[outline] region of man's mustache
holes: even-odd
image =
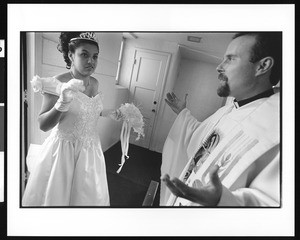
[[[218,76],[218,78],[219,80],[228,81],[228,77],[223,73],[220,73]]]

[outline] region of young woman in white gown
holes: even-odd
[[[99,47],[94,33],[67,32],[60,35],[60,43],[57,49],[62,52],[69,71],[58,75],[52,78],[57,86],[62,87],[58,96],[44,92],[42,107],[39,116],[39,121],[40,129],[44,131],[52,130],[51,134],[45,141],[42,146],[42,150],[35,160],[35,166],[29,177],[22,201],[22,206],[109,206],[110,202],[107,181],[105,161],[97,129],[97,121],[103,110],[102,97],[100,92],[98,92],[98,80],[91,76],[97,67],[97,62],[99,51]]]

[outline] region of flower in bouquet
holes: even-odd
[[[125,156],[127,160],[129,158],[128,153],[129,144],[129,140],[131,128],[138,134],[138,136],[135,140],[139,140],[142,135],[144,138],[144,125],[143,116],[138,108],[132,103],[126,103],[121,105],[121,106],[118,110],[120,113],[122,120],[123,118],[123,123],[120,137],[122,150],[122,154],[120,167],[117,172],[118,173],[120,172],[125,162]]]
[[[142,135],[144,138],[144,125],[143,116],[140,111],[138,107],[137,107],[132,103],[125,103],[124,105],[123,103],[119,109],[121,113],[124,122],[125,120],[133,129],[138,135],[139,136],[135,139],[138,140],[139,140]]]

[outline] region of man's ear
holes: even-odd
[[[274,63],[274,59],[272,57],[268,56],[269,57],[266,57],[262,59],[258,62],[257,68],[256,75],[257,76],[261,75],[269,71],[273,67]]]

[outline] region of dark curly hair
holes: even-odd
[[[58,43],[57,48],[63,55],[64,60],[66,63],[66,68],[69,69],[70,69],[71,65],[71,62],[68,56],[69,51],[73,53],[75,52],[76,48],[78,48],[81,44],[86,43],[92,44],[96,46],[98,46],[97,47],[99,51],[99,45],[95,42],[83,39],[81,39],[75,40],[70,42],[70,39],[78,37],[82,32],[61,32],[60,36],[59,37],[59,45]]]
[[[270,81],[274,87],[282,78],[282,32],[242,32],[234,35],[233,39],[244,35],[255,36],[256,42],[252,48],[252,53],[249,61],[254,63],[265,57],[269,56],[274,59],[274,64],[271,70]]]

